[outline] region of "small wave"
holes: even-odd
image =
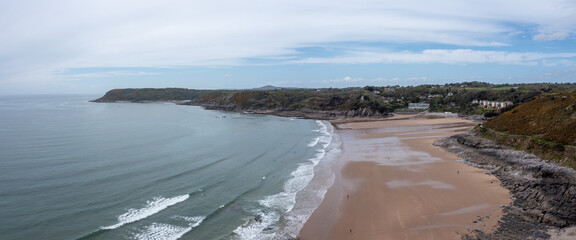
[[[316,137],[316,138],[311,141],[311,142],[306,145],[309,147],[313,147],[317,145],[319,140],[320,140],[320,137]]]
[[[321,159],[323,159],[326,153],[327,152],[323,149],[319,149],[319,151],[318,149],[314,157],[314,158],[309,159],[313,164],[314,162],[314,165],[318,164]]]
[[[258,202],[261,207],[260,209],[251,210],[253,216],[258,216],[249,220],[243,225],[238,227],[234,232],[238,239],[277,239],[278,229],[277,225],[283,215],[292,210],[296,202],[296,194],[304,188],[310,181],[314,175],[314,167],[317,163],[309,163],[305,164],[301,164],[296,170],[291,173],[292,178],[289,179],[285,184],[282,192],[268,196]]]
[[[272,225],[279,221],[280,217],[277,213],[271,212],[265,213],[261,211],[258,211],[254,213],[259,218],[252,218],[245,223],[244,225],[240,226],[233,231],[238,237],[240,239],[273,239],[275,232],[270,232],[266,233],[265,229],[266,231]]]
[[[179,219],[184,220],[188,222],[188,226],[178,226],[169,224],[159,223],[153,223],[150,225],[145,227],[143,231],[134,235],[134,238],[140,240],[175,240],[181,238],[182,236],[201,224],[204,221],[205,217],[201,216],[193,217],[177,216],[173,219]]]
[[[313,210],[303,212],[299,209],[297,213],[291,213],[296,203],[296,195],[306,187],[314,177],[314,169],[325,157],[328,151],[332,151],[328,148],[332,141],[332,128],[321,121],[315,121],[319,129],[313,131],[318,133],[317,137],[306,146],[313,147],[321,144],[322,148],[317,149],[315,155],[306,162],[300,164],[290,175],[292,177],[285,182],[282,192],[273,195],[267,196],[258,201],[260,208],[249,210],[254,216],[235,230],[233,239],[280,239],[294,237],[301,226],[302,222],[307,219]],[[316,198],[322,199],[326,191],[325,189],[318,189],[318,193],[314,194],[321,194]],[[294,229],[286,224],[291,224],[296,223],[298,229]]]
[[[316,123],[319,127],[319,132],[321,135],[319,138],[318,143],[321,143],[323,147],[323,148],[327,148],[330,144],[332,141],[332,135],[327,125],[323,122],[319,120],[317,120]]]
[[[159,212],[170,206],[171,206],[186,200],[189,198],[189,194],[185,194],[187,195],[183,195],[171,198],[156,197],[152,201],[148,201],[145,207],[138,209],[131,208],[127,212],[123,214],[118,217],[118,223],[110,226],[100,227],[106,230],[115,229],[126,224],[138,221],[142,219],[146,218]]]
[[[318,132],[320,136],[317,137],[307,144],[308,147],[313,147],[320,143],[323,147],[324,148],[328,147],[332,140],[332,137],[329,129],[327,125],[322,121],[318,120],[317,119],[316,124],[319,128],[315,130],[311,130],[314,132]]]
[[[265,197],[264,199],[259,201],[260,205],[270,208],[279,210],[284,213],[290,211],[294,205],[295,201],[296,193],[301,190],[307,185],[314,175],[314,168],[315,164],[305,164],[299,166],[296,170],[291,173],[292,178],[287,181],[284,186],[283,192],[273,195]]]
[[[320,127],[319,132],[324,133],[328,133],[328,128],[326,124],[323,121],[319,120],[315,120],[316,124]]]
[[[297,169],[291,173],[291,177],[284,185],[283,191],[277,194],[268,196],[257,202],[264,208],[252,212],[256,216],[260,216],[258,221],[249,221],[245,224],[237,228],[234,233],[238,235],[239,239],[275,239],[278,233],[275,231],[265,231],[268,230],[278,230],[275,225],[280,221],[280,217],[291,211],[295,205],[296,201],[296,196],[298,192],[305,188],[314,176],[314,168],[325,154],[323,150],[318,153],[314,159],[310,159],[311,162],[299,165]]]

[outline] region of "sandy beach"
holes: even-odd
[[[510,204],[511,199],[508,190],[500,186],[498,179],[491,175],[485,174],[486,170],[475,168],[464,163],[456,156],[433,145],[435,140],[471,129],[476,123],[455,117],[447,116],[397,115],[384,121],[345,123],[335,124],[338,128],[337,133],[341,136],[343,152],[339,161],[334,184],[327,192],[324,200],[308,220],[300,232],[300,238],[305,240],[314,239],[460,239],[463,234],[470,234],[472,229],[480,229],[490,233],[501,216],[501,206]]]

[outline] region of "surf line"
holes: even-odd
[[[172,198],[156,197],[151,201],[147,201],[147,203],[145,207],[138,209],[131,208],[125,213],[117,217],[118,223],[113,225],[101,227],[100,228],[104,230],[110,230],[115,229],[122,226],[126,224],[132,223],[146,218],[155,214],[169,207],[184,201],[188,199],[190,195],[186,193],[186,195],[177,196]]]

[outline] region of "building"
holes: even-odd
[[[429,108],[429,104],[427,103],[409,103],[408,109],[411,110],[425,110]]]
[[[492,108],[501,109],[512,105],[514,104],[510,101],[506,101],[502,102],[496,101],[480,100],[479,102],[478,100],[479,107],[486,108]]]
[[[388,87],[384,88],[384,91],[387,92],[394,92],[395,90],[395,88],[393,87]]]

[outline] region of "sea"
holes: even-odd
[[[100,96],[70,95],[38,95],[34,96],[0,96],[0,239],[252,239],[287,239],[296,238],[301,227],[323,199],[327,189],[335,180],[330,168],[340,155],[340,141],[329,122],[253,114],[205,110],[199,107],[178,105],[170,103],[94,103],[88,101]]]

